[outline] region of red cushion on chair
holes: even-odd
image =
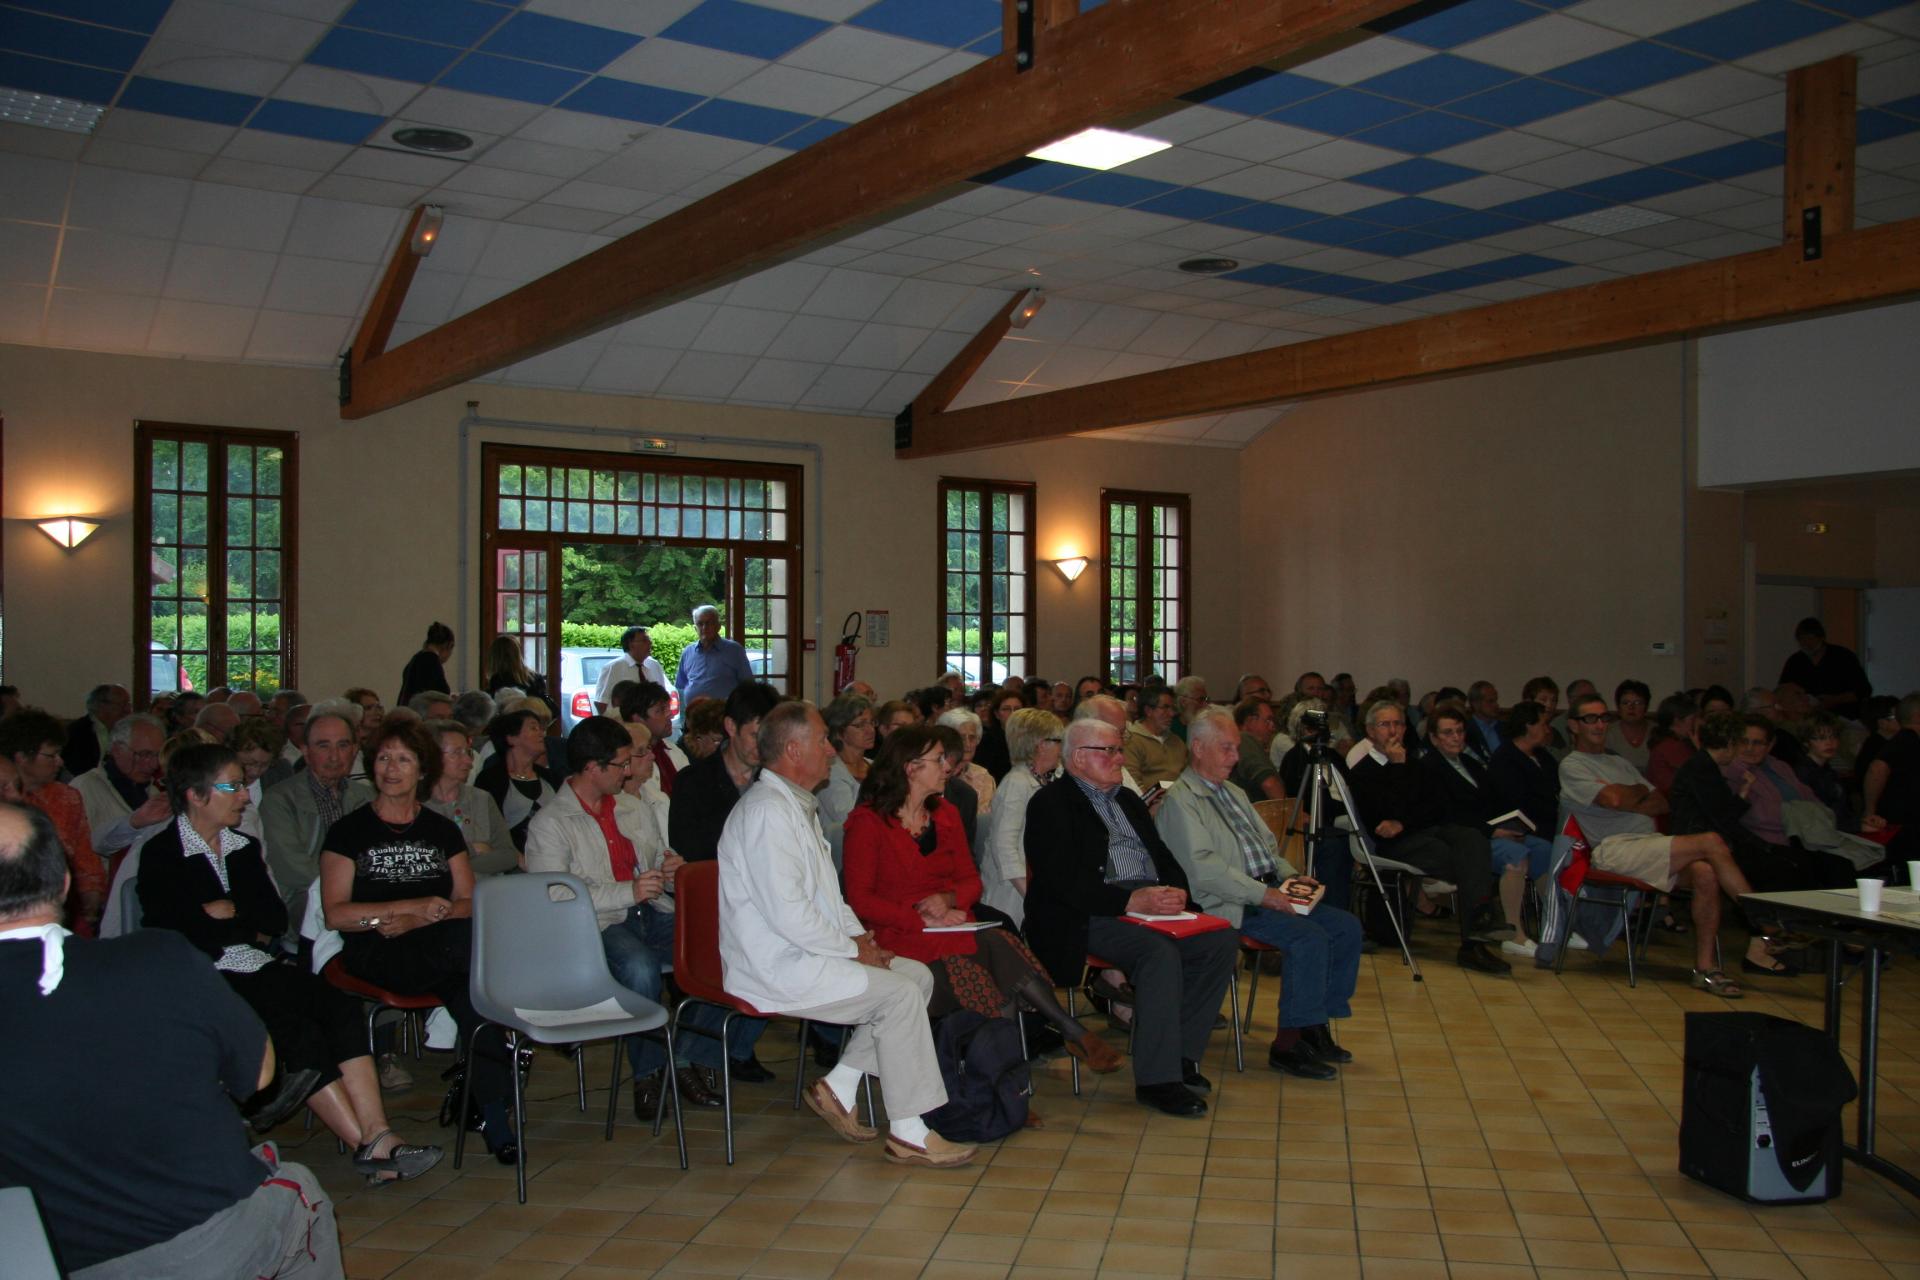
[[[1584,884],[1620,888],[1654,894],[1664,892],[1648,882],[1632,877],[1590,868],[1586,872]]]
[[[1242,950],[1257,952],[1270,952],[1279,949],[1272,945],[1247,935],[1241,933],[1239,943]]]
[[[724,989],[724,971],[718,941],[718,861],[685,863],[675,875],[674,892],[676,911],[674,955],[674,981],[684,995],[754,1016],[770,1016]]]
[[[440,999],[430,994],[418,995],[404,995],[388,991],[353,975],[346,970],[341,956],[336,955],[323,966],[321,976],[332,985],[345,992],[400,1010],[430,1010],[442,1006]]]

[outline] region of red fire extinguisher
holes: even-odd
[[[861,637],[862,614],[856,611],[849,614],[843,625],[843,634],[834,651],[835,661],[833,691],[836,696],[855,679],[856,657]]]

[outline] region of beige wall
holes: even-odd
[[[1532,674],[1593,678],[1606,687],[1631,674],[1665,692],[1682,683],[1681,659],[1651,655],[1651,642],[1682,643],[1682,532],[1685,375],[1681,344],[1669,344],[1314,401],[1295,410],[1247,450],[1241,484],[1241,523],[1251,555],[1239,571],[1247,590],[1243,646],[1249,664],[1281,683],[1307,668],[1352,671],[1362,688],[1404,674],[1418,693],[1439,685],[1489,677],[1510,701]]]
[[[1156,488],[1193,495],[1196,563],[1231,564],[1240,524],[1235,452],[1074,439],[912,463],[893,460],[890,422],[480,385],[458,388],[363,422],[338,420],[333,377],[324,373],[0,346],[0,410],[5,411],[5,678],[51,709],[74,713],[91,683],[130,676],[133,661],[132,422],[141,419],[299,431],[301,438],[300,684],[316,697],[361,681],[388,692],[431,619],[447,620],[469,641],[479,615],[477,557],[470,557],[467,618],[458,618],[458,424],[473,399],[483,417],[648,433],[705,434],[817,443],[823,448],[825,589],[816,594],[809,556],[802,633],[821,642],[802,678],[801,692],[814,694],[814,665],[829,655],[840,621],[855,608],[892,611],[893,646],[862,652],[860,673],[888,692],[931,681],[938,661],[933,559],[935,490],[942,474],[1037,481],[1038,556],[1097,555],[1100,487]],[[1094,667],[1101,649],[1098,575],[1091,571],[1070,588],[1044,564],[1038,571],[1039,669],[1067,680]],[[1197,671],[1229,685],[1240,669],[1241,594],[1232,576],[1200,574],[1195,579]],[[477,494],[478,440],[521,441],[626,452],[624,439],[476,427],[467,476],[470,496]],[[93,539],[68,555],[26,522],[55,515],[88,514],[105,522]],[[807,463],[809,510],[817,497],[810,453],[687,443],[680,454]],[[456,665],[472,680],[471,651]]]

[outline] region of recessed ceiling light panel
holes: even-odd
[[[35,126],[82,134],[91,134],[106,108],[102,105],[16,89],[0,87],[0,122]]]
[[[1098,128],[1091,128],[1027,154],[1032,158],[1099,170],[1112,169],[1169,148],[1173,144],[1153,138]]]
[[[436,154],[450,154],[470,149],[474,144],[474,140],[466,134],[447,129],[420,127],[409,127],[395,131],[391,139],[398,145],[414,150]]]
[[[1623,205],[1595,210],[1551,223],[1554,227],[1594,235],[1611,235],[1642,228],[1673,220],[1671,215],[1628,205]]]

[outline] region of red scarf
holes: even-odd
[[[637,854],[630,839],[619,830],[615,818],[616,796],[604,796],[596,806],[588,806],[575,788],[576,797],[581,799],[582,806],[597,822],[606,841],[610,864],[615,880],[621,882],[632,882],[637,872]]]

